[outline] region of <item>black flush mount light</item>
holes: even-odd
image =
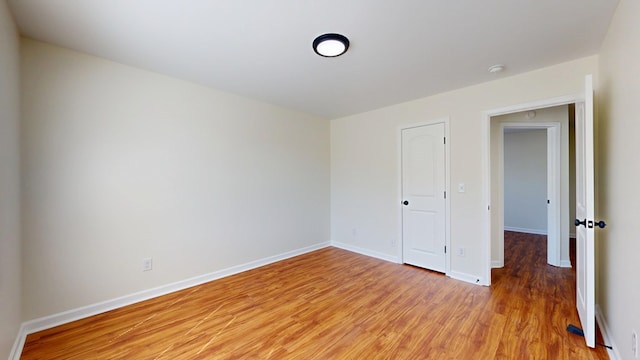
[[[313,48],[316,53],[321,56],[326,57],[335,57],[339,56],[343,54],[348,50],[349,46],[349,40],[344,36],[340,34],[331,33],[327,33],[319,36],[313,41]]]

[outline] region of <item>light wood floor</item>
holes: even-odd
[[[334,248],[327,248],[237,275],[37,333],[28,336],[21,359],[607,359],[605,348],[590,349],[585,346],[583,338],[567,333],[566,325],[579,323],[575,307],[574,274],[571,269],[554,268],[545,264],[545,238],[507,233],[505,269],[494,269],[492,287],[484,287],[453,280],[442,275],[414,267],[390,263]]]

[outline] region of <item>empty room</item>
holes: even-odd
[[[307,3],[287,0],[273,2],[195,1],[1,0],[0,5],[0,357],[11,359],[557,359],[640,359],[640,280],[637,188],[640,121],[632,108],[640,95],[640,3],[636,0],[569,0],[550,3],[523,1],[364,1]],[[510,191],[519,178],[518,199]]]

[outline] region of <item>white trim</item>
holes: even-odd
[[[447,195],[445,199],[445,242],[446,246],[449,251],[445,254],[446,262],[445,264],[446,274],[451,273],[451,254],[453,253],[451,243],[451,197],[452,197],[450,185],[450,161],[451,155],[450,147],[451,141],[449,121],[449,117],[446,117],[444,122],[445,128],[445,139],[446,137],[445,146],[445,190]]]
[[[493,221],[497,221],[497,227],[500,229],[504,229],[505,225],[505,190],[504,174],[505,170],[504,166],[505,142],[505,134],[504,125],[501,124],[501,129],[497,137],[497,141],[499,145],[497,164],[497,175],[498,185],[496,189],[492,189],[492,196],[496,196],[496,203],[494,203],[494,209],[499,203],[501,211],[495,212],[497,215],[493,217]],[[492,247],[491,253],[492,262],[496,260],[504,263],[504,231],[500,231],[496,234],[492,234],[491,239],[497,239],[497,249],[498,257],[494,259],[493,254],[497,251]],[[492,139],[490,135],[489,142],[489,147],[492,148],[491,141]],[[489,224],[490,229],[493,229],[492,224]],[[491,172],[494,166],[488,170]],[[496,241],[492,241],[493,246]],[[492,127],[490,123],[489,127]]]
[[[559,267],[564,268],[572,268],[572,264],[570,260],[562,260]]]
[[[451,230],[451,212],[450,167],[450,145],[451,141],[450,132],[450,118],[447,116],[434,120],[402,125],[397,129],[397,170],[398,192],[397,203],[401,205],[402,199],[402,130],[425,126],[433,125],[441,123],[444,124],[444,129],[446,141],[445,144],[445,191],[447,195],[445,199],[445,245],[447,249],[451,249],[450,228]],[[391,260],[395,262],[403,263],[403,237],[402,206],[398,205],[398,220],[399,238],[397,253],[397,260]],[[445,255],[445,274],[448,275],[451,271],[451,255],[452,251],[449,250]]]
[[[492,261],[491,238],[491,227],[492,223],[491,206],[491,165],[490,161],[491,155],[490,136],[491,130],[490,121],[492,114],[486,111],[483,115],[482,127],[484,135],[481,140],[482,154],[482,175],[484,184],[482,193],[483,203],[482,202],[483,209],[482,210],[485,215],[484,228],[482,231],[483,236],[481,238],[483,243],[481,247],[483,253],[482,255],[486,263],[484,267],[484,272],[487,285],[491,285],[492,278],[491,275]],[[503,267],[505,262],[501,261]]]
[[[609,327],[600,307],[597,303],[595,309],[596,320],[599,326],[600,330],[603,340],[604,344],[612,347],[612,349],[607,348],[607,352],[611,360],[623,359],[618,350],[618,348],[613,341],[613,339],[610,335],[611,333]]]
[[[21,325],[17,336],[10,353],[8,359],[11,360],[20,360],[22,351],[25,343],[27,334],[24,327],[24,323],[23,325]]]
[[[485,263],[486,284],[491,284],[491,268],[492,264],[491,247],[491,152],[490,141],[491,117],[512,113],[550,107],[572,104],[577,102],[584,101],[584,94],[580,93],[579,94],[569,95],[553,98],[546,99],[499,108],[484,111],[481,116],[484,135],[482,141],[482,152],[483,178],[484,184],[483,189],[484,209],[486,210],[484,236],[482,237]]]
[[[532,234],[541,235],[547,235],[547,230],[545,229],[534,229],[522,228],[516,227],[504,226],[504,230],[507,231],[522,233]]]
[[[558,122],[556,126],[547,128],[547,192],[548,199],[552,200],[547,209],[547,220],[548,238],[553,237],[555,241],[552,243],[547,242],[547,263],[556,266],[560,266],[562,258],[561,250],[563,241],[569,242],[569,238],[564,239],[562,235],[563,223],[562,221],[563,217],[561,205],[563,202],[562,195],[564,195],[562,191],[561,183],[568,180],[569,170],[566,171],[567,179],[562,176],[563,172],[561,166],[562,162],[561,158],[562,154],[561,135],[561,123]],[[568,117],[566,121],[568,130]]]
[[[569,95],[553,98],[540,100],[527,103],[513,105],[495,109],[484,112],[489,117],[504,115],[512,113],[546,108],[571,104],[578,102],[584,101],[585,93],[577,93],[579,94]]]
[[[397,159],[396,164],[397,198],[397,204],[402,204],[403,199],[402,184],[402,127],[398,127],[396,135],[397,136],[396,145],[396,149]],[[397,226],[398,232],[396,246],[397,244],[396,254],[398,261],[398,263],[402,263],[403,259],[403,225],[402,206],[398,205],[397,212]]]
[[[25,322],[21,326],[9,359],[19,359],[27,336],[29,334],[102,313],[136,303],[154,298],[188,288],[233,275],[320,249],[331,246],[331,242],[324,242],[265,258],[257,260],[187,279],[150,289],[145,290],[113,299],[93,304]]]
[[[331,246],[363,255],[383,260],[399,264],[401,263],[401,259],[396,256],[386,254],[363,248],[353,245],[340,242],[332,241]]]
[[[491,263],[491,268],[503,268],[504,266],[504,262],[499,260],[493,260]]]
[[[452,271],[451,274],[447,274],[452,278],[455,279],[478,285],[482,285],[487,286],[489,285],[484,278],[480,277],[470,274],[460,272]]]

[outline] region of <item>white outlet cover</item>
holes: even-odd
[[[152,258],[145,258],[143,259],[142,270],[145,271],[150,271],[152,270],[153,262]]]
[[[464,193],[465,191],[465,183],[459,183],[458,186],[458,192],[460,193]]]

